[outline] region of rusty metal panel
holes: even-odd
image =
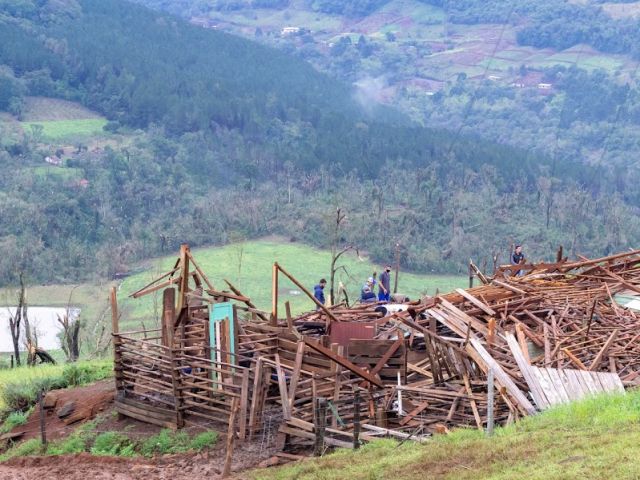
[[[330,336],[329,334],[330,343],[336,343],[345,347],[346,349],[351,339],[359,339],[366,340],[374,338],[376,330],[375,322],[333,322],[331,326]]]

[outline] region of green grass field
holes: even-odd
[[[25,131],[30,132],[33,126],[40,125],[43,129],[42,134],[46,139],[53,140],[67,139],[77,137],[88,137],[103,133],[103,127],[108,122],[104,119],[100,118],[90,118],[86,119],[60,120],[29,122],[20,122]]]
[[[260,308],[271,311],[271,285],[272,265],[275,260],[309,289],[322,277],[328,277],[331,257],[328,251],[315,249],[301,244],[260,240],[229,245],[218,248],[194,249],[192,253],[199,265],[218,289],[227,289],[222,279],[227,278]],[[176,259],[177,254],[149,262],[144,272],[125,279],[119,289],[119,302],[122,312],[122,323],[132,327],[140,324],[140,319],[152,325],[161,313],[161,292],[135,300],[125,297],[148,283],[156,276],[171,269]],[[433,294],[438,288],[441,293],[466,284],[466,278],[455,276],[416,275],[400,272],[399,291],[414,299],[426,293]],[[382,272],[382,265],[377,266],[364,259],[360,259],[354,255],[345,255],[344,263],[348,273],[341,271],[336,278],[344,283],[351,299],[356,299],[363,284],[374,270]],[[289,281],[282,277],[279,288],[280,307],[284,313],[284,302],[289,300],[293,311],[298,313],[314,308],[313,303]]]
[[[218,289],[226,289],[223,279],[228,279],[255,303],[261,309],[271,311],[271,274],[273,262],[277,261],[311,290],[321,277],[329,277],[330,253],[300,244],[269,240],[257,240],[220,247],[200,248],[192,250],[197,262]],[[86,322],[86,328],[89,333],[100,323],[110,325],[110,315],[108,303],[109,289],[116,282],[105,281],[98,283],[89,283],[77,285],[50,285],[32,286],[28,288],[30,306],[65,307],[69,304],[82,309],[81,316]],[[132,299],[127,296],[161,274],[171,269],[177,257],[177,253],[168,256],[144,262],[138,267],[143,271],[125,279],[118,289],[118,298],[121,315],[121,328],[138,328],[142,320],[147,328],[152,328],[161,313],[162,291],[137,299]],[[446,292],[465,285],[467,281],[465,277],[447,275],[420,275],[401,272],[399,279],[399,291],[414,299],[425,293]],[[344,283],[351,299],[356,299],[362,285],[374,270],[382,272],[382,265],[375,266],[367,260],[358,258],[353,254],[344,256],[344,263],[348,273],[340,270],[336,279]],[[290,301],[294,314],[313,309],[313,303],[289,281],[283,278],[280,283],[280,308],[284,315],[284,301]],[[0,289],[0,301],[7,305],[15,303],[16,293],[14,289]]]
[[[369,444],[357,451],[343,450],[320,459],[301,462],[277,469],[259,470],[252,472],[251,478],[262,480],[306,479],[311,480],[338,480],[347,478],[351,480],[390,479],[398,480],[422,478],[427,479],[478,480],[482,479],[509,480],[513,479],[544,480],[585,479],[604,480],[640,478],[640,464],[637,460],[640,450],[640,393],[636,391],[625,395],[601,396],[559,407],[534,417],[529,417],[513,426],[496,430],[494,437],[488,438],[476,430],[460,429],[422,445],[407,443],[400,446],[394,440],[383,440]]]
[[[49,380],[56,379],[62,376],[65,368],[68,368],[68,364],[60,362],[55,365],[45,364],[34,367],[23,366],[18,368],[10,369],[0,369],[0,413],[4,411],[6,407],[4,395],[5,388],[9,385],[19,385],[28,388],[32,385],[35,385],[44,380]],[[82,361],[75,364],[79,369],[84,369],[90,372],[95,372],[95,380],[107,377],[111,375],[112,360],[106,360]]]

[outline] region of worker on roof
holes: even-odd
[[[384,270],[381,274],[379,279],[379,283],[378,300],[383,301],[390,302],[390,279],[391,265],[387,264]]]
[[[361,303],[375,303],[376,301],[376,296],[373,290],[367,285],[363,288],[361,295]]]
[[[522,246],[517,244],[512,255],[511,260],[512,265],[517,265],[525,263],[525,256],[522,250]],[[523,276],[524,275],[524,271],[522,270],[518,270],[515,275],[519,276]]]
[[[326,285],[326,281],[323,277],[316,286],[315,284],[314,291],[314,296],[317,301],[324,306],[325,302],[324,289]],[[317,310],[321,307],[317,306]]]

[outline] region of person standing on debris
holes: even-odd
[[[522,246],[520,245],[516,245],[515,249],[512,255],[511,262],[513,265],[517,265],[521,264],[525,262],[525,256],[522,250]],[[520,270],[516,272],[515,276],[520,276],[524,275],[524,270]]]
[[[323,277],[316,286],[315,284],[314,291],[314,296],[316,300],[320,303],[324,305],[325,304],[324,289],[326,285],[326,281]],[[317,307],[318,310],[321,307]]]
[[[379,279],[379,283],[378,300],[383,301],[390,302],[390,279],[391,265],[386,265],[384,270],[381,274]]]

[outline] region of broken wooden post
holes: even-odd
[[[291,309],[289,301],[285,301],[285,307],[287,323],[288,328],[290,331],[293,330],[293,321],[291,313]]]
[[[183,307],[187,306],[187,300],[186,296],[188,292],[189,278],[189,248],[188,244],[181,244],[180,251],[180,277],[179,292],[176,311],[180,313]]]
[[[272,275],[272,311],[270,321],[271,326],[277,326],[278,310],[278,280],[279,268],[277,262],[273,264]]]
[[[395,269],[394,284],[394,288],[393,293],[396,294],[398,289],[399,274],[400,266],[400,244],[396,242],[395,251]]]
[[[119,317],[116,287],[112,285],[110,292],[110,299],[112,323],[112,337],[114,349],[114,375],[116,390],[117,392],[123,388],[124,382],[122,371],[122,361],[121,342],[119,334]]]
[[[227,435],[226,449],[225,460],[221,478],[228,478],[231,473],[231,469],[234,445],[235,429],[235,421],[238,408],[238,398],[233,398],[231,405],[231,409],[228,428]]]
[[[173,339],[175,320],[175,289],[171,288],[166,288],[163,293],[163,307],[162,330],[162,344],[172,349],[173,343]]]
[[[359,436],[360,434],[360,392],[356,391],[354,395],[353,426],[353,448],[357,450],[360,446]]]
[[[324,440],[326,425],[326,416],[327,400],[324,398],[317,398],[316,403],[314,423],[315,437],[314,452],[314,456],[322,456],[324,449]]]
[[[470,289],[473,288],[474,272],[472,267],[473,263],[471,258],[469,261],[468,271],[469,279],[469,287]]]
[[[44,404],[44,390],[40,390],[38,394],[39,413],[40,419],[40,424],[41,442],[43,451],[46,451],[47,446],[46,429],[46,424]]]
[[[487,400],[488,404],[487,409],[487,436],[492,436],[494,429],[494,397],[495,393],[494,388],[494,373],[493,368],[489,368],[487,380]]]

